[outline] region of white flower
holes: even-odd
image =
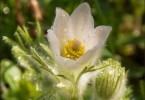
[[[91,63],[95,58],[99,56],[100,52],[100,50],[103,46],[112,28],[108,26],[99,26],[95,28],[94,27],[94,21],[92,16],[91,13],[89,5],[86,3],[82,3],[84,4],[80,4],[78,8],[69,16],[69,14],[63,10],[59,8],[56,9],[56,15],[54,23],[52,29],[48,30],[47,38],[48,38],[50,44],[50,48],[54,54],[55,56],[55,60],[58,66],[59,66],[62,68],[68,69],[72,69],[81,68],[81,67]]]

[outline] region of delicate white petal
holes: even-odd
[[[99,26],[95,28],[95,32],[91,34],[95,34],[91,36],[93,38],[87,38],[89,39],[88,42],[90,43],[86,44],[85,43],[86,51],[87,49],[86,53],[77,60],[80,65],[84,65],[89,63],[92,64],[96,59],[97,58],[100,56],[101,49],[102,49],[107,38],[112,29],[111,27],[107,26]]]
[[[94,22],[93,18],[91,14],[90,7],[88,4],[89,3],[82,3],[84,4],[80,4],[78,8],[72,13],[71,18],[73,30],[73,34],[76,36],[74,37],[82,41],[85,35],[87,35],[92,29],[93,31],[94,26]]]
[[[99,45],[102,41],[102,43],[106,41],[107,38],[112,29],[110,26],[99,26],[95,28],[94,31],[87,36],[86,36],[84,40],[84,44],[86,48],[85,47],[86,51],[93,48],[95,45]]]
[[[54,58],[56,58],[56,62],[59,68],[62,68],[66,70],[71,70],[72,71],[77,69],[77,67],[78,69],[80,65],[79,64],[79,63],[74,60],[67,58],[65,58],[59,55],[58,55]]]
[[[81,65],[86,66],[88,64],[94,63],[92,62],[97,59],[94,59],[98,57],[99,57],[101,50],[103,46],[103,43],[99,43],[101,44],[95,46],[94,48],[89,50],[82,56],[76,61]],[[79,67],[77,68],[81,67],[80,65]]]
[[[54,25],[53,26],[54,32],[59,39],[61,43],[63,43],[67,41],[68,39],[72,39],[73,37],[73,33],[72,35],[71,28],[70,17],[68,13],[63,10],[59,8],[57,8],[56,11],[56,17],[54,21]]]
[[[111,32],[112,28],[113,27],[107,26],[99,26],[95,28],[96,34],[95,36],[98,43],[103,42],[105,42],[107,38],[108,37],[110,32]]]
[[[58,39],[54,33],[54,31],[52,30],[48,30],[47,36],[50,46],[50,48],[55,55],[60,55],[61,47],[61,46]]]

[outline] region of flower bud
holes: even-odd
[[[111,59],[106,60],[108,61],[104,61],[99,65],[102,66],[107,66],[103,71],[99,73],[96,79],[95,84],[95,89],[97,98],[101,99],[102,100],[119,100],[123,95],[125,91],[126,87],[126,77],[125,68],[122,68],[120,63],[118,61],[114,61]]]

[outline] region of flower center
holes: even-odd
[[[64,56],[64,57],[76,60],[77,59],[84,54],[85,50],[85,48],[81,43],[80,41],[76,40],[76,38],[72,39],[74,40],[68,40],[68,43],[64,45],[64,50],[63,48],[62,56]]]

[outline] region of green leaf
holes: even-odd
[[[15,32],[14,35],[16,38],[18,42],[23,49],[25,48],[25,46],[19,34],[17,33],[19,32]]]
[[[25,28],[25,30],[24,30],[19,26],[18,26],[17,30],[20,35],[22,38],[20,39],[23,39],[25,43],[25,45],[29,46],[32,45],[32,42],[28,33]]]
[[[38,54],[34,48],[31,48],[32,54],[33,54],[32,57],[38,62],[39,62],[42,67],[47,70],[50,71],[48,68],[47,64],[45,63],[39,54]]]
[[[12,46],[16,45],[17,43],[9,38],[5,36],[3,36],[3,41],[8,44]]]
[[[31,48],[32,53],[33,53],[32,57],[40,64],[40,67],[46,70],[52,75],[59,81],[59,79],[52,71],[49,66],[43,59],[36,51],[34,48]]]
[[[44,99],[47,95],[50,99],[53,95],[56,95],[56,92],[59,91],[60,88],[54,87],[53,88],[49,88],[48,91],[45,92],[39,96],[36,100],[44,100]]]
[[[13,65],[7,69],[4,74],[4,78],[8,84],[9,84],[11,89],[17,89],[18,87],[18,83],[19,85],[18,81],[19,82],[22,76],[22,72],[21,71],[18,67],[18,66]]]
[[[42,33],[40,24],[38,20],[36,21],[37,29],[37,41],[41,42],[40,41],[42,40]]]
[[[26,51],[25,49],[25,51],[18,46],[13,46],[12,48],[12,52],[14,56],[17,60],[19,65],[24,67],[25,68],[30,68],[30,64],[28,62],[26,58],[25,60],[25,56],[29,55],[28,54]]]
[[[51,58],[54,59],[54,56],[50,49],[44,44],[40,43],[40,45],[42,48],[43,49],[48,53],[48,56],[49,54]]]
[[[30,44],[32,45],[32,40],[25,26],[23,26],[24,32],[25,32],[25,36]]]

